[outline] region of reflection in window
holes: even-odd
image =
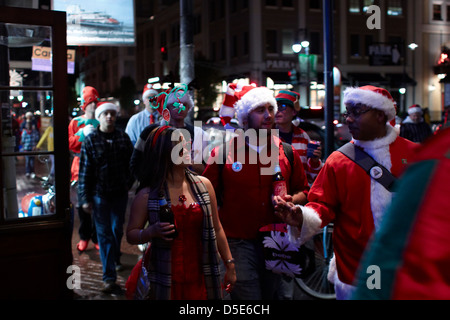
[[[10,102],[2,104],[2,159],[3,183],[4,191],[3,196],[4,210],[3,214],[6,220],[55,214],[54,163],[53,107],[53,91],[13,91],[2,91],[3,96],[6,92]],[[17,69],[17,72],[27,72],[29,71]]]

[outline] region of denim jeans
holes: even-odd
[[[100,247],[100,257],[102,262],[103,276],[103,281],[116,281],[117,277],[115,266],[120,260],[120,248],[123,235],[123,227],[128,198],[128,193],[122,196],[118,196],[107,200],[94,195],[94,205],[93,216],[97,233],[98,243]]]
[[[232,255],[235,260],[235,264],[237,279],[236,285],[231,293],[231,300],[273,300],[278,298],[281,287],[281,276],[273,273],[265,269],[265,262],[263,254],[263,246],[260,240],[248,240],[227,238]]]
[[[34,173],[35,169],[35,156],[25,156],[25,161],[26,173],[30,173],[28,174]]]

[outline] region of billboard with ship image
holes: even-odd
[[[67,26],[67,45],[106,45],[110,46],[123,45],[135,46],[134,0],[94,0],[53,0],[52,5],[53,10],[66,12]]]

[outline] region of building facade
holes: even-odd
[[[244,78],[249,82],[274,88],[292,87],[302,94],[301,105],[315,107],[324,105],[323,66],[324,49],[323,40],[324,34],[322,0],[192,0],[192,14],[195,58],[200,57],[220,73],[223,80],[228,82]],[[342,0],[334,2],[333,14],[334,64],[340,72],[342,81],[338,94],[347,86],[371,84],[382,86],[388,89],[397,101],[399,112],[404,114],[408,106],[417,103],[429,110],[432,121],[440,121],[446,95],[449,91],[443,74],[435,74],[435,67],[445,44],[450,41],[450,0],[429,1],[413,0]],[[138,88],[142,88],[149,78],[158,77],[162,80],[179,81],[180,41],[180,1],[148,1],[136,0],[136,48],[90,48],[88,56],[84,57],[81,72],[84,83],[99,87],[102,92],[110,94],[122,76],[134,76]],[[305,40],[309,41],[309,47],[297,53],[292,52],[292,44]],[[299,77],[299,84],[294,84],[288,73],[294,69]]]

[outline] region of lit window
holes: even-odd
[[[388,9],[387,14],[390,16],[402,16],[403,14],[403,9],[402,0],[390,0],[388,3]]]
[[[364,0],[363,12],[367,12],[368,8],[372,5],[374,4],[374,0]]]
[[[351,13],[360,13],[360,11],[359,0],[350,0],[349,11]]]
[[[293,54],[292,45],[294,41],[294,34],[293,30],[283,30],[282,33],[282,54]]]

